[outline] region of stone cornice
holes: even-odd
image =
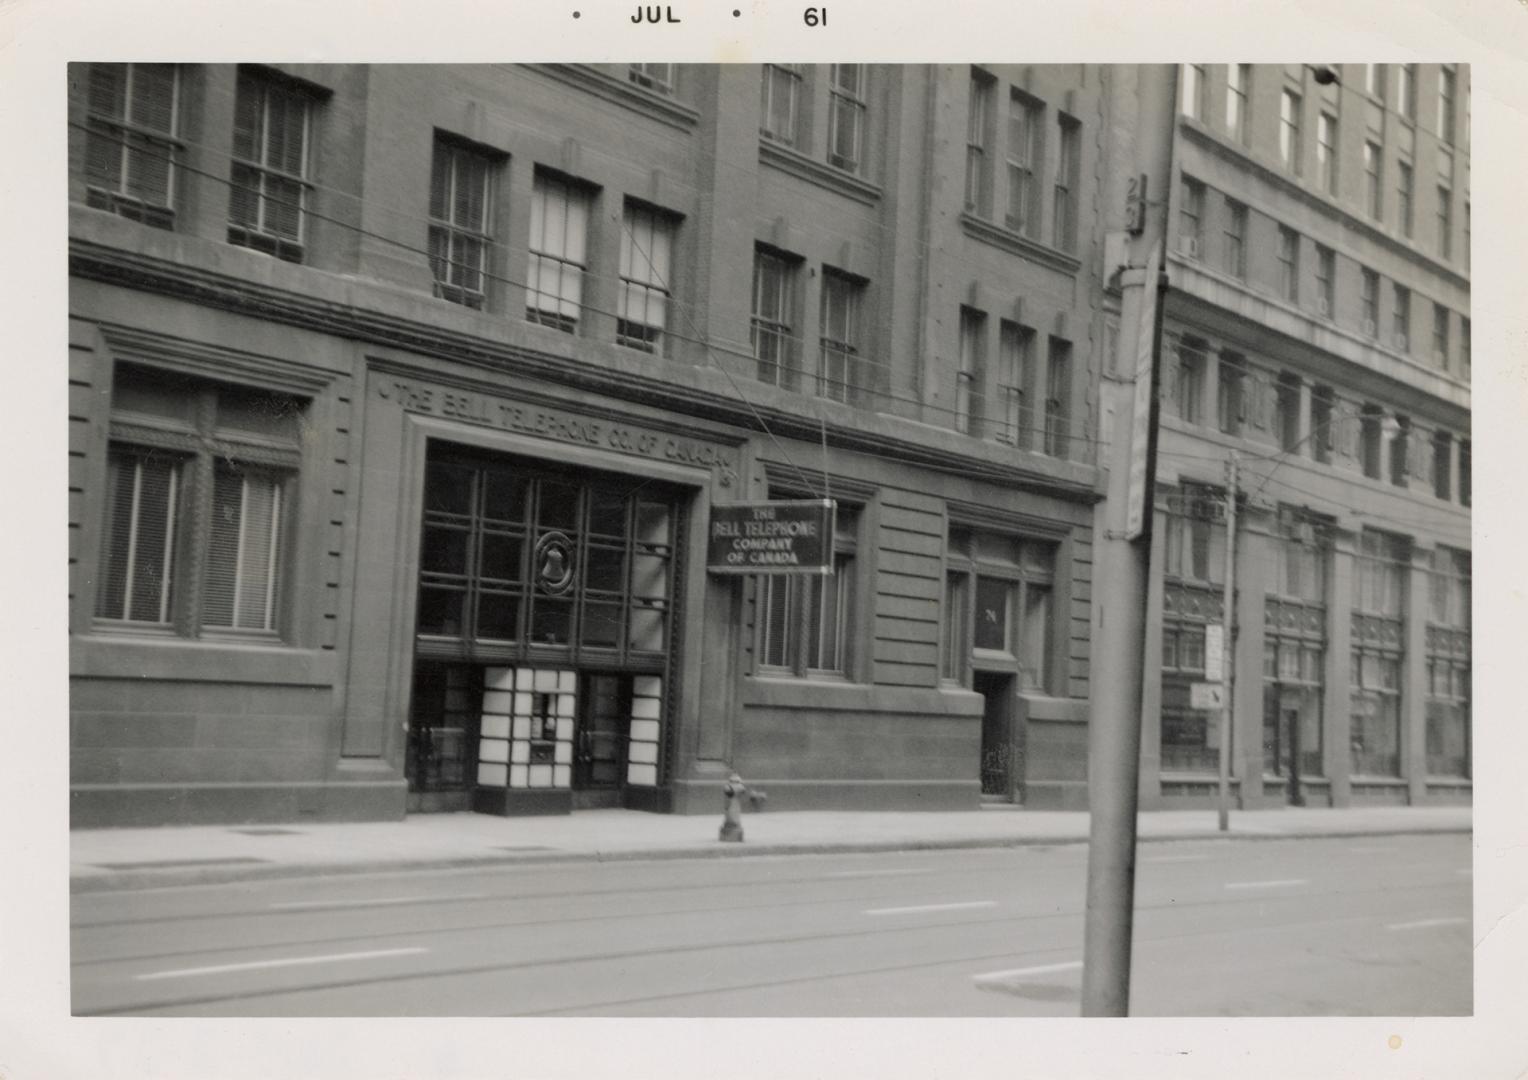
[[[846,172],[816,160],[761,136],[759,143],[759,161],[870,206],[877,205],[883,192],[880,187]]]
[[[617,78],[597,68],[583,64],[560,63],[533,65],[534,70],[620,106],[688,133],[699,125],[699,113],[667,96],[659,94]]]
[[[967,235],[986,243],[1063,273],[1075,276],[1081,269],[1081,262],[1076,258],[1058,250],[1036,242],[1018,233],[977,217],[964,211],[960,217],[960,222]]]
[[[74,237],[70,242],[70,275],[178,299],[210,308],[441,359],[501,374],[512,373],[517,380],[533,379],[754,431],[762,420],[776,436],[818,444],[825,436],[830,444],[955,475],[967,476],[1089,504],[1101,498],[1095,467],[1060,462],[1053,474],[1038,461],[1004,462],[991,457],[998,449],[981,443],[982,454],[967,453],[886,430],[909,422],[881,414],[867,418],[867,427],[857,428],[801,407],[755,399],[751,404],[656,376],[624,371],[394,316],[368,308],[291,291]],[[839,408],[822,402],[821,409],[831,412]]]

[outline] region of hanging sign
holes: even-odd
[[[1153,496],[1155,441],[1152,409],[1157,395],[1157,353],[1160,330],[1159,274],[1162,260],[1161,245],[1153,247],[1147,262],[1145,283],[1136,331],[1136,350],[1133,359],[1134,390],[1131,429],[1131,451],[1127,476],[1126,519],[1125,538],[1130,540],[1149,535],[1151,501]]]
[[[1205,678],[1212,682],[1222,682],[1225,677],[1225,629],[1223,624],[1213,623],[1205,626]]]
[[[1225,702],[1225,688],[1222,683],[1202,682],[1190,683],[1190,708],[1197,710],[1215,710],[1224,708]]]
[[[790,500],[716,505],[711,508],[707,557],[708,571],[715,573],[767,574],[831,574],[836,503],[832,500]]]

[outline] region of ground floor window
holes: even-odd
[[[1467,663],[1434,656],[1428,663],[1429,694],[1426,710],[1427,772],[1431,776],[1467,779],[1471,774],[1471,712],[1469,698],[1470,669]]]
[[[850,633],[854,623],[858,509],[840,504],[836,512],[832,575],[783,574],[759,576],[757,585],[758,665],[760,672],[774,674],[847,676],[851,671]]]
[[[968,662],[973,655],[989,667],[1016,667],[1021,690],[1043,693],[1054,693],[1051,654],[1053,644],[1056,544],[964,528],[951,528],[948,539],[942,677],[965,682]]]
[[[1401,661],[1399,655],[1365,650],[1354,650],[1352,658],[1350,727],[1351,773],[1357,776],[1399,777],[1401,773]]]
[[[1202,672],[1198,680],[1179,674],[1164,674],[1162,684],[1161,724],[1160,737],[1161,771],[1171,773],[1216,774],[1219,770],[1220,726],[1217,712],[1190,708],[1190,684],[1202,680]]]

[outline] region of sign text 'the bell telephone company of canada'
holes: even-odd
[[[831,500],[793,500],[719,505],[711,507],[707,562],[710,573],[778,574],[783,573],[832,574],[835,502]]]

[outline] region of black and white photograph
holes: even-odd
[[[1520,971],[1523,899],[1520,778],[1492,730],[1513,726],[1523,575],[1508,553],[1523,390],[1516,267],[1472,253],[1472,116],[1527,107],[1528,9],[1497,12],[1518,31],[1492,46],[1467,28],[1428,41],[1419,15],[1398,40],[1332,33],[1277,55],[1245,33],[1145,50],[1043,48],[944,26],[929,59],[855,43],[867,7],[589,6],[539,9],[535,48],[481,44],[470,57],[346,47],[333,35],[285,51],[235,34],[162,48],[51,45],[42,93],[53,147],[34,370],[40,447],[11,458],[40,490],[39,701],[12,741],[21,774],[39,729],[57,760],[19,786],[52,814],[17,849],[51,847],[39,877],[56,941],[41,1010],[75,1048],[53,1060],[21,1027],[0,1041],[3,1078],[90,1075],[123,1052],[137,1075],[259,1076],[979,1075],[1011,1072],[1032,1035],[1053,1048],[1023,1075],[1220,1075],[1255,1044],[1251,1075],[1516,1076],[1528,1063],[1504,1016],[1528,1004]],[[1518,117],[1480,154],[1489,248],[1501,249]],[[1486,358],[1472,366],[1473,265],[1486,277]],[[273,1035],[329,1040],[308,1058]],[[699,1041],[674,1060],[674,1021]]]

